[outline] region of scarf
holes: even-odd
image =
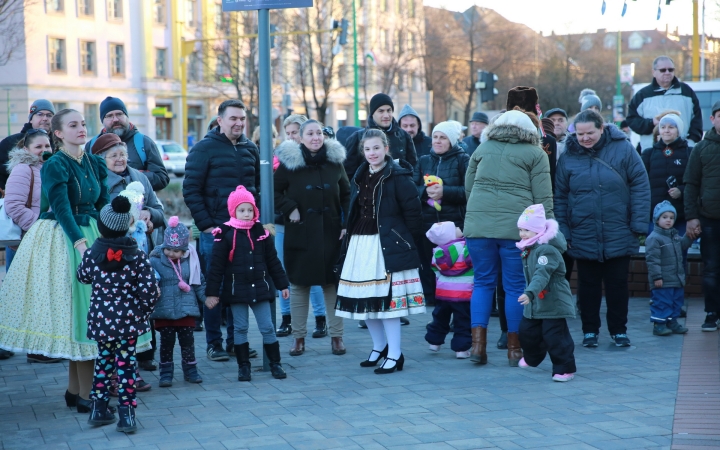
[[[254,243],[250,233],[250,229],[259,221],[255,220],[249,220],[251,221],[242,220],[232,217],[231,216],[230,221],[223,223],[233,228],[233,245],[231,250],[229,254],[229,261],[232,261],[234,254],[236,246],[237,232],[238,229],[245,230],[252,249],[254,251]],[[265,230],[265,234],[257,240],[263,240],[267,238],[270,234],[268,230]]]
[[[523,250],[532,246],[537,243],[546,244],[556,236],[557,236],[559,226],[556,220],[548,219],[545,224],[545,229],[543,232],[536,234],[533,238],[524,239],[516,243],[517,248]]]

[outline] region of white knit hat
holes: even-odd
[[[130,202],[132,206],[130,213],[136,222],[130,227],[130,232],[134,232],[136,224],[139,219],[139,217],[144,205],[144,198],[145,190],[143,184],[137,181],[134,181],[127,185],[125,189],[118,194],[119,195],[127,198]]]
[[[537,129],[529,117],[523,112],[515,110],[511,110],[504,113],[495,121],[494,126],[515,126],[528,131],[533,132],[537,132]]]
[[[446,135],[450,142],[451,148],[457,144],[461,131],[461,129],[454,123],[450,121],[446,121],[437,124],[433,130],[433,135],[436,132],[440,132]]]

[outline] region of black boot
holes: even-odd
[[[321,338],[327,336],[327,324],[325,316],[316,316],[316,326],[312,334],[312,338]]]
[[[118,409],[118,413],[119,419],[115,430],[119,432],[130,433],[137,431],[137,426],[135,418],[135,410],[132,406],[128,405],[119,405],[117,409]]]
[[[171,387],[173,378],[174,369],[174,365],[173,361],[168,363],[160,363],[160,372],[159,387]]]
[[[90,416],[88,420],[88,423],[95,426],[105,425],[115,423],[116,419],[112,411],[108,410],[108,400],[96,400],[98,399],[92,401]]]
[[[503,331],[497,343],[497,348],[500,349],[507,349],[508,347],[508,337],[507,332]]]
[[[285,379],[287,376],[281,364],[280,348],[278,340],[274,343],[270,344],[264,344],[264,348],[268,358],[272,376],[277,379]]]
[[[235,345],[235,350],[238,366],[238,381],[251,381],[251,364],[249,360],[249,343],[245,343],[240,345]]]
[[[279,328],[276,331],[276,337],[284,337],[290,335],[292,332],[291,319],[291,315],[282,315],[282,321]]]
[[[185,381],[192,383],[202,383],[202,379],[198,373],[197,368],[197,363],[196,361],[191,364],[183,361],[182,366]]]

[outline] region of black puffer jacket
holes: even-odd
[[[720,136],[713,127],[705,135],[702,140],[692,150],[683,179],[686,184],[684,195],[685,220],[699,219],[703,217],[714,219],[720,219]]]
[[[424,232],[428,230],[434,223],[446,221],[454,222],[457,227],[463,228],[464,224],[467,201],[464,186],[466,173],[470,158],[465,151],[456,145],[443,155],[437,155],[432,149],[428,155],[420,157],[419,161],[414,170],[414,182],[417,187],[421,202]],[[435,175],[443,180],[443,197],[441,201],[441,210],[438,211],[427,203],[428,197],[423,177],[426,175]]]
[[[393,159],[398,159],[407,161],[413,168],[416,164],[418,159],[414,143],[409,134],[402,129],[394,118],[391,127],[386,130],[377,125],[374,121],[372,117],[369,117],[367,127],[356,132],[347,139],[345,147],[347,150],[347,158],[344,163],[345,170],[349,179],[353,178],[359,166],[365,162],[360,143],[365,132],[370,129],[379,129],[385,133],[389,142],[390,154]]]
[[[206,296],[220,297],[223,304],[236,304],[240,303],[253,304],[264,301],[274,301],[276,292],[271,287],[268,279],[271,278],[277,289],[282,290],[287,288],[289,284],[287,277],[278,258],[275,248],[273,236],[269,235],[260,223],[256,223],[249,231],[233,228],[224,224],[220,226],[221,233],[216,234],[212,254],[212,258],[205,291]],[[230,252],[234,252],[231,260]]]
[[[677,186],[684,194],[685,186],[683,179],[690,155],[690,150],[685,139],[677,139],[668,145],[662,141],[656,142],[653,147],[643,150],[642,159],[647,172],[650,184],[651,202],[651,211],[659,203],[665,200],[669,201],[677,211],[676,221],[685,221],[683,196],[675,200],[668,194],[669,188],[667,181],[672,175],[677,181]]]
[[[258,148],[243,134],[235,145],[220,131],[219,127],[212,130],[199,142],[193,147],[188,156],[186,164],[186,172],[183,184],[183,196],[197,227],[202,231],[219,225],[229,220],[227,201],[229,195],[241,184],[256,197],[256,201],[259,205],[258,195],[260,187],[260,161]]]
[[[381,181],[375,191],[375,208],[386,271],[390,273],[419,268],[421,264],[415,242],[419,242],[423,232],[420,203],[416,188],[412,180],[412,168],[407,161],[394,162],[390,156],[386,156],[387,166],[383,169]],[[352,229],[354,223],[360,218],[358,196],[360,188],[357,180],[362,178],[369,169],[369,165],[366,161],[359,168],[355,177],[351,183],[350,212],[348,216],[348,230]],[[344,261],[347,244],[351,236],[345,238],[340,260],[341,265]]]

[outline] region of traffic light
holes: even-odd
[[[342,45],[346,45],[348,41],[348,37],[349,21],[346,19],[342,19],[340,25],[340,29],[339,44]]]
[[[270,26],[270,49],[275,48],[275,37],[274,35],[277,31],[277,26],[272,24]]]
[[[480,80],[479,87],[480,85],[481,102],[488,102],[494,100],[495,96],[498,95],[498,91],[495,87],[495,83],[498,79],[497,75],[493,73],[485,71],[480,71]]]

